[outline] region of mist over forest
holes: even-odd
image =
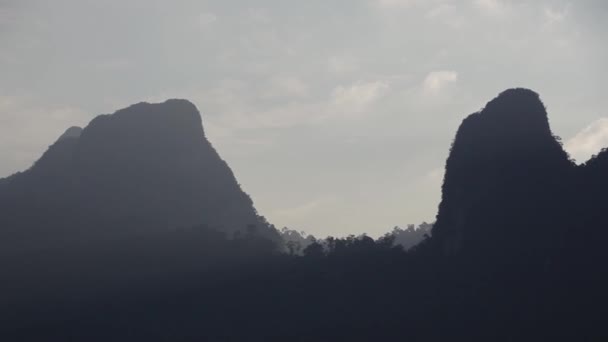
[[[436,223],[397,227],[376,239],[367,236],[317,237],[288,228],[278,229],[257,212],[251,200],[205,136],[197,108],[186,100],[171,100],[158,104],[141,103],[96,118],[84,128],[70,127],[32,167],[0,181],[0,250],[4,275],[2,287],[2,335],[11,341],[65,340],[112,341],[189,340],[362,340],[407,339],[419,341],[462,340],[596,340],[605,333],[601,320],[606,307],[603,294],[608,279],[604,264],[608,239],[605,195],[607,150],[581,165],[574,163],[550,129],[546,109],[535,92],[520,88],[503,91],[480,111],[465,118],[450,149]]]
[[[0,0],[0,241],[0,342],[239,341],[481,341],[608,341],[608,285],[608,99],[605,95],[608,3],[602,0],[385,0],[229,1],[219,0],[35,1]]]

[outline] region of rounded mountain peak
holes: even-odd
[[[79,138],[83,130],[83,128],[77,126],[73,126],[69,128],[59,137],[58,141],[60,141],[68,139],[75,139]]]
[[[196,106],[188,100],[184,99],[169,99],[164,102],[158,103],[141,102],[122,109],[113,114],[115,116],[144,115],[153,116],[157,113],[161,113],[165,116],[182,117],[192,119],[198,122],[201,122],[200,114]]]
[[[92,135],[102,135],[106,137],[114,136],[108,132],[112,131],[115,134],[125,134],[130,136],[135,139],[140,139],[144,136],[160,136],[167,135],[171,136],[188,135],[194,136],[205,135],[202,131],[202,121],[200,113],[194,104],[187,100],[179,99],[171,99],[161,103],[155,103],[141,102],[119,110],[112,114],[101,115],[92,120],[84,131],[83,135],[89,137]]]
[[[521,88],[514,88],[503,91],[495,98],[489,102],[481,112],[483,116],[499,121],[502,124],[549,129],[549,125],[547,113],[545,107],[537,93],[529,89]]]

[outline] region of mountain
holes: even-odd
[[[97,118],[85,129],[72,128],[65,133],[31,169],[0,181],[1,243],[6,244],[7,229],[18,227],[22,242],[26,233],[47,246],[50,238],[95,231],[95,240],[5,257],[0,247],[1,290],[0,331],[1,341],[55,341],[260,340],[316,341],[320,339],[343,341],[413,340],[418,341],[606,341],[605,318],[608,314],[607,236],[608,152],[604,151],[582,166],[575,166],[551,132],[545,108],[536,93],[521,88],[504,91],[479,112],[466,118],[458,131],[448,159],[442,200],[432,236],[407,252],[392,244],[402,236],[423,233],[429,228],[398,230],[376,241],[366,236],[304,241],[299,233],[284,229],[287,255],[275,252],[268,240],[248,237],[229,239],[211,229],[169,229],[199,221],[213,226],[231,221],[235,229],[257,217],[250,201],[204,137],[198,113],[189,102],[173,100],[159,105],[139,104],[110,115]],[[135,228],[146,231],[117,239],[118,233]],[[298,256],[297,241],[309,243]],[[100,239],[100,231],[114,238]],[[214,208],[210,199],[222,200]]]
[[[0,235],[3,241],[43,241],[92,235],[181,228],[203,225],[231,234],[254,226],[265,234],[274,235],[263,218],[258,215],[249,196],[242,191],[230,168],[221,158],[205,136],[200,114],[193,104],[185,100],[169,100],[159,104],[139,103],[111,114],[98,116],[83,129],[76,127],[69,128],[43,155],[31,168],[0,181]]]
[[[508,89],[488,103],[484,109],[467,117],[459,128],[446,164],[446,173],[442,190],[443,195],[433,233],[434,242],[448,255],[464,253],[495,261],[500,258],[510,263],[514,257],[529,260],[539,260],[551,250],[562,248],[572,223],[576,219],[574,201],[578,170],[551,131],[545,108],[537,93],[526,89]]]
[[[579,167],[579,173],[576,185],[581,195],[577,196],[577,212],[582,213],[579,218],[576,226],[579,232],[574,242],[577,249],[596,253],[588,257],[604,260],[608,257],[608,251],[606,247],[608,244],[608,214],[608,202],[607,198],[608,190],[608,177],[606,177],[608,169],[608,150],[604,149],[601,152]]]

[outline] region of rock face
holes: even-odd
[[[537,94],[527,89],[509,89],[488,103],[484,109],[467,117],[460,126],[447,161],[442,200],[433,232],[433,238],[445,254],[469,253],[477,256],[502,258],[523,257],[547,253],[547,249],[561,248],[574,216],[573,196],[576,167],[551,132],[545,109]]]
[[[41,236],[72,235],[86,235],[95,231],[147,230],[206,225],[231,234],[252,225],[270,231],[263,219],[257,213],[249,196],[242,191],[232,172],[205,137],[199,112],[192,103],[184,100],[170,100],[159,104],[140,103],[118,111],[111,115],[99,115],[84,129],[73,127],[66,131],[29,170],[0,181],[0,234],[19,240]]]
[[[66,139],[76,138],[76,139],[80,137],[81,134],[83,129],[81,127],[73,126],[68,129],[59,137],[58,141]]]
[[[579,167],[576,185],[580,195],[577,197],[576,208],[578,213],[581,213],[577,219],[576,226],[579,232],[573,242],[577,244],[579,249],[596,252],[590,258],[599,258],[604,261],[608,256],[608,218],[608,150],[604,150]]]

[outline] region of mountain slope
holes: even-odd
[[[484,109],[467,117],[459,128],[447,162],[442,198],[433,234],[434,238],[446,254],[464,252],[486,257],[511,258],[515,255],[522,258],[531,254],[543,255],[548,248],[558,248],[563,242],[562,238],[572,217],[566,208],[571,207],[575,166],[551,132],[545,109],[537,94],[527,89],[509,89],[488,103]]]
[[[0,183],[0,224],[3,228],[0,233],[18,241],[41,238],[143,230],[166,229],[204,225],[232,234],[254,224],[266,234],[272,234],[266,223],[257,213],[249,196],[242,191],[231,170],[205,137],[199,112],[192,103],[184,100],[169,100],[159,104],[140,103],[118,111],[111,115],[97,116],[85,129],[71,128],[28,170],[10,177]]]

